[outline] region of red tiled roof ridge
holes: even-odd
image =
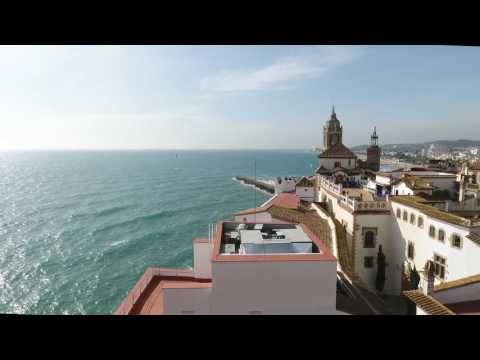
[[[480,274],[475,274],[477,275],[474,275],[455,280],[450,281],[441,283],[441,284],[435,286],[434,289],[435,292],[451,289],[459,287],[466,286],[477,283],[480,283]]]
[[[421,290],[410,290],[408,291],[403,291],[403,295],[405,296],[428,314],[433,315],[457,315],[447,307],[432,297],[424,294]]]

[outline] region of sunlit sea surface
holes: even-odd
[[[144,151],[0,152],[0,313],[59,314],[111,314],[148,266],[191,268],[193,255],[192,238],[208,236],[208,223],[231,218],[232,212],[251,207],[262,203],[268,199],[268,194],[256,191],[231,179],[236,175],[253,176],[255,159],[257,178],[310,175],[319,164],[315,152],[300,151]]]

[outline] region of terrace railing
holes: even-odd
[[[342,184],[336,184],[325,177],[321,177],[320,182],[323,187],[328,190],[336,194],[338,203],[342,204],[348,208],[353,211],[383,211],[388,210],[388,202],[384,200],[365,201],[361,201],[354,199],[342,194],[343,187]]]

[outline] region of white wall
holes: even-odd
[[[314,187],[305,187],[297,186],[296,189],[296,194],[301,200],[312,201],[313,201],[314,197]]]
[[[372,191],[376,192],[376,182],[371,180],[372,179],[368,179],[367,186],[366,184],[367,189],[372,190]]]
[[[376,175],[376,177],[375,182],[382,185],[390,185],[391,180],[390,177],[378,175]]]
[[[327,198],[327,202],[329,205],[329,210],[338,221],[345,226],[347,238],[347,242],[350,250],[352,249],[352,236],[354,229],[354,217],[352,213],[341,207],[338,203],[337,198],[331,195],[321,188],[319,191],[320,196],[319,197],[319,201],[322,201],[322,198],[325,197]]]
[[[414,195],[414,192],[403,182],[400,183],[392,186],[392,194],[395,195]]]
[[[215,286],[212,291],[211,302],[211,311],[215,314],[247,314],[252,311],[259,311],[265,314],[331,314],[336,313],[336,261],[316,261],[293,261],[245,262],[214,262],[212,266]]]
[[[480,247],[465,236],[470,232],[467,228],[426,216],[417,209],[392,201],[392,241],[394,245],[396,256],[400,261],[407,260],[407,247],[408,241],[413,241],[415,248],[415,256],[411,264],[415,264],[417,270],[422,270],[427,260],[432,260],[435,253],[445,258],[447,267],[444,281],[456,280],[465,277],[480,273]],[[462,248],[458,249],[451,246],[450,237],[452,233],[456,233],[462,237]],[[424,221],[423,229],[414,224],[410,224],[410,214],[414,213],[417,223],[419,214],[423,217]],[[442,228],[445,232],[445,242],[438,241],[438,230]],[[429,228],[430,224],[434,226],[436,230],[436,238],[434,239],[429,236]],[[407,210],[408,214],[408,222],[403,222],[403,210]],[[402,212],[402,218],[396,219],[396,211],[399,207]],[[440,283],[440,280],[436,279],[436,284]]]
[[[297,180],[285,180],[285,176],[280,179],[282,180],[280,184],[278,183],[278,179],[274,177],[275,189],[275,193],[290,192],[295,191],[295,188]]]
[[[417,306],[416,309],[416,315],[430,315],[428,314],[424,311],[424,310]]]
[[[193,242],[194,256],[194,277],[202,279],[208,279],[212,277],[211,266],[211,260],[213,247],[213,243],[203,242]]]
[[[358,228],[355,235],[355,243],[356,247],[355,256],[355,272],[368,284],[371,289],[375,289],[375,285],[377,272],[377,267],[376,262],[379,245],[382,245],[382,250],[386,257],[387,266],[386,271],[386,278],[384,292],[387,293],[400,294],[400,279],[401,269],[395,258],[395,253],[391,239],[391,219],[390,214],[359,214],[355,217]],[[377,234],[375,248],[364,248],[364,236],[362,233],[362,228],[377,228]],[[374,266],[371,268],[364,268],[364,257],[371,256],[374,258]]]
[[[177,315],[186,314],[184,312],[194,312],[191,314],[210,314],[210,296],[212,292],[212,288],[188,288],[182,289],[176,288],[168,289],[162,289],[163,293],[163,313],[166,315]]]
[[[320,166],[322,166],[327,169],[332,169],[336,166],[335,165],[336,162],[340,162],[341,166],[342,167],[348,169],[352,169],[356,168],[356,159],[354,158],[349,159],[343,158],[320,158]]]

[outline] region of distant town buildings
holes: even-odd
[[[381,245],[388,262],[384,292],[392,294],[400,294],[408,288],[409,278],[414,267],[424,274],[426,265],[432,263],[434,275],[432,280],[435,286],[448,282],[457,281],[480,273],[480,202],[478,189],[480,169],[479,163],[464,165],[460,174],[445,172],[450,164],[443,160],[432,163],[425,167],[370,172],[364,171],[353,181],[348,178],[340,178],[334,173],[317,172],[317,200],[341,225],[344,231],[354,273],[360,277],[371,289],[375,289],[377,271],[375,257]],[[429,155],[439,157],[448,153],[448,148],[436,146],[429,149]],[[474,300],[478,301],[477,307],[480,312],[480,291]]]
[[[374,314],[391,313],[379,295],[387,294],[413,304],[413,313],[430,315],[480,314],[480,162],[470,159],[479,152],[470,149],[456,153],[447,147],[437,145],[404,156],[422,164],[384,171],[380,169],[382,151],[378,144],[378,135],[374,127],[365,162],[343,144],[343,128],[333,108],[329,119],[323,129],[323,144],[319,156],[319,166],[312,175],[300,177],[278,177],[268,182],[244,178],[248,183],[273,193],[272,197],[259,207],[239,211],[233,214],[233,220],[210,225],[208,238],[193,240],[193,270],[149,268],[119,307],[115,314]],[[462,158],[466,159],[460,167],[457,161]]]

